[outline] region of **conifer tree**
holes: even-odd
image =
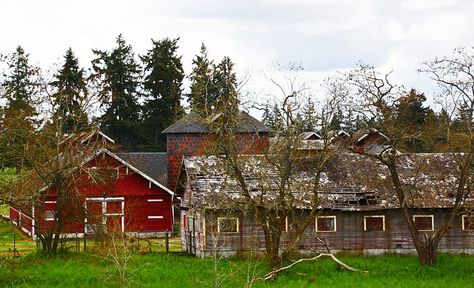
[[[102,130],[120,143],[127,151],[140,144],[140,135],[138,131],[140,123],[140,106],[138,102],[139,95],[140,75],[141,69],[135,58],[131,45],[127,44],[120,33],[116,39],[116,46],[112,51],[92,50],[97,58],[92,61],[94,72],[93,79],[97,82],[102,108],[105,112],[100,119]]]
[[[231,115],[235,115],[238,113],[238,109],[239,101],[237,93],[237,78],[235,73],[233,69],[234,64],[229,57],[224,57],[220,63],[214,67],[213,80],[213,84],[211,92],[211,98],[215,105],[215,111],[221,111],[227,113]]]
[[[311,132],[316,131],[317,121],[317,117],[316,108],[314,102],[310,99],[312,98],[308,98],[306,103],[302,110],[303,126],[303,131],[307,132]]]
[[[28,144],[29,139],[34,133],[37,122],[37,113],[35,105],[36,95],[38,88],[38,82],[39,68],[33,66],[29,64],[29,56],[20,45],[15,52],[6,57],[7,70],[3,76],[4,80],[1,84],[4,96],[7,102],[3,112],[3,117],[1,125],[1,130],[0,150],[3,150],[3,158],[0,162],[5,166],[13,166],[18,170],[24,165],[29,165],[23,162],[25,148]]]
[[[215,100],[212,94],[213,88],[213,62],[208,58],[206,46],[202,43],[200,53],[193,60],[193,66],[192,71],[189,77],[191,81],[191,92],[187,96],[192,110],[197,113],[205,117],[209,116],[212,110],[212,106],[215,105]]]
[[[152,48],[148,50],[147,54],[141,57],[144,65],[145,77],[143,85],[146,98],[144,106],[144,133],[147,137],[146,141],[147,145],[146,150],[165,150],[166,140],[164,136],[160,132],[184,115],[184,110],[181,105],[182,91],[182,82],[184,75],[181,59],[177,54],[179,38],[175,39],[170,39],[166,38],[158,41],[152,40]]]
[[[56,90],[52,97],[54,108],[54,120],[62,121],[63,133],[69,133],[87,126],[88,122],[87,115],[85,111],[85,107],[88,95],[87,86],[83,69],[79,68],[78,60],[75,56],[71,48],[68,48],[64,57],[64,63],[58,73],[54,75],[54,80],[51,84]]]

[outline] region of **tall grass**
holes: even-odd
[[[254,287],[439,287],[474,287],[474,256],[456,256],[440,255],[438,264],[432,267],[423,267],[419,265],[416,257],[408,256],[358,257],[341,257],[344,261],[357,268],[371,271],[367,274],[353,273],[341,269],[334,263],[329,260],[301,264],[282,274],[273,282],[257,282]],[[9,260],[0,269],[0,287],[115,287],[115,283],[103,277],[112,269],[109,263],[87,253],[71,253],[54,258],[44,258],[35,255]],[[199,259],[179,254],[170,254],[153,253],[134,256],[131,264],[135,271],[132,276],[133,287],[213,287],[215,278],[212,259]],[[249,262],[233,259],[220,262],[222,273],[226,275],[222,287],[244,287],[247,283],[248,272],[254,269],[259,273],[263,273],[267,270],[264,262]]]

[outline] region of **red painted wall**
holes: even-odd
[[[63,233],[84,233],[84,217],[85,215],[83,205],[87,198],[92,197],[96,198],[103,197],[124,197],[124,223],[126,232],[169,231],[173,230],[172,207],[172,196],[161,188],[156,186],[140,175],[132,170],[128,168],[128,174],[125,166],[115,159],[108,155],[104,154],[98,157],[87,164],[86,168],[96,167],[119,168],[118,179],[109,180],[105,183],[99,184],[91,184],[91,180],[85,175],[78,175],[77,186],[79,193],[74,199],[68,202],[66,212]],[[121,202],[107,202],[107,209],[106,213],[121,213]],[[110,229],[116,225],[121,225],[121,216],[107,217],[107,225]],[[46,221],[42,215],[39,227],[43,230],[55,225],[55,221]],[[93,202],[87,201],[89,209],[96,204],[95,211],[101,212],[101,202]],[[43,211],[56,209],[56,203],[45,203],[43,207]],[[56,194],[53,189],[46,201],[56,201]],[[10,208],[10,217],[12,220],[18,218],[18,213]],[[31,229],[31,221],[25,221],[21,223],[26,229]],[[89,217],[88,222],[93,222],[93,217]],[[151,218],[148,216],[156,216]]]
[[[168,188],[174,191],[176,187],[180,171],[182,161],[184,156],[197,156],[206,153],[213,140],[213,134],[184,133],[182,134],[168,134],[167,137],[168,173]],[[241,153],[244,154],[260,154],[268,150],[269,145],[268,134],[260,134],[257,139],[254,133],[243,133],[236,136],[238,139],[237,144]]]

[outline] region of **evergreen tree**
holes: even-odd
[[[177,54],[178,47],[177,43],[179,38],[173,40],[166,38],[158,41],[152,40],[153,47],[141,58],[144,64],[145,77],[143,85],[146,97],[144,108],[144,113],[145,135],[150,135],[147,138],[147,150],[165,149],[166,145],[166,138],[159,133],[173,123],[184,114],[184,110],[181,105],[182,91],[182,82],[184,75],[181,59]]]
[[[303,131],[308,132],[312,132],[316,131],[317,122],[317,118],[316,109],[314,102],[309,98],[308,98],[306,103],[302,110],[303,126]]]
[[[139,95],[140,75],[141,69],[135,58],[131,45],[128,45],[121,34],[116,39],[117,46],[110,52],[98,50],[92,50],[97,58],[92,61],[93,68],[95,73],[93,77],[98,83],[99,94],[103,108],[105,112],[100,119],[102,130],[120,143],[124,148],[128,150],[140,144],[140,135],[138,129],[140,114],[140,106],[138,102]]]
[[[18,170],[24,165],[29,165],[22,161],[25,148],[35,131],[37,113],[34,104],[35,98],[38,88],[38,81],[39,69],[29,64],[29,54],[26,53],[21,46],[18,46],[15,52],[6,58],[7,70],[3,76],[4,80],[1,84],[4,96],[7,102],[3,112],[3,117],[1,125],[1,130],[0,150],[4,151],[2,161],[4,166],[14,166]]]
[[[224,57],[222,61],[216,66],[214,66],[213,81],[210,99],[211,99],[212,103],[215,103],[215,110],[217,111],[224,112],[231,115],[235,115],[238,113],[238,109],[239,101],[237,93],[237,78],[235,73],[233,69],[234,64],[229,57]]]
[[[332,130],[337,131],[342,129],[343,119],[343,113],[339,106],[338,108],[337,106],[337,112],[335,113],[334,114],[331,120],[329,125],[329,129]]]
[[[401,97],[395,108],[396,115],[395,124],[400,133],[411,136],[405,142],[405,149],[410,152],[425,152],[424,144],[421,138],[421,135],[424,129],[425,120],[430,109],[426,107],[423,107],[423,103],[427,100],[423,93],[417,93],[416,89],[411,89],[407,96]]]
[[[202,43],[200,53],[193,60],[193,67],[190,75],[191,85],[191,91],[187,98],[193,111],[205,117],[209,116],[212,110],[212,106],[215,105],[216,95],[212,95],[211,92],[213,91],[212,87],[213,71],[213,62],[208,59],[206,46]]]
[[[51,84],[56,90],[52,97],[55,112],[54,113],[54,120],[63,122],[61,126],[64,133],[70,133],[76,130],[86,127],[88,123],[88,119],[84,107],[86,104],[88,94],[86,81],[84,77],[84,70],[79,67],[78,59],[74,55],[73,51],[69,47],[64,57],[64,63],[56,75],[54,75],[55,79]]]

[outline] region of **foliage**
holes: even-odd
[[[155,151],[166,150],[165,136],[159,133],[184,115],[184,110],[181,105],[182,91],[182,82],[184,77],[184,73],[181,61],[181,56],[177,56],[178,44],[179,38],[175,39],[170,39],[166,38],[158,41],[152,40],[152,47],[141,59],[144,65],[144,71],[145,73],[143,85],[145,96],[145,102],[143,107],[144,113],[143,133],[145,140],[146,150]]]
[[[88,125],[88,118],[85,109],[88,99],[88,93],[84,70],[79,67],[78,59],[75,56],[71,48],[69,48],[64,56],[64,64],[54,76],[54,81],[50,84],[55,88],[55,92],[52,97],[55,114],[54,118],[64,122],[62,133],[69,133],[80,130]]]
[[[32,66],[29,62],[29,54],[26,53],[21,46],[18,46],[15,52],[6,57],[7,70],[3,76],[4,80],[0,84],[3,89],[3,96],[7,101],[7,105],[4,109],[3,113],[3,117],[0,117],[0,132],[2,136],[0,139],[0,167],[6,166],[10,167],[14,167],[18,170],[25,165],[29,165],[24,156],[24,150],[29,144],[30,139],[24,135],[33,135],[37,124],[36,120],[37,114],[36,107],[37,101],[36,97],[39,89],[39,68]]]
[[[191,91],[187,96],[188,100],[193,111],[205,117],[211,116],[212,108],[215,104],[215,100],[212,94],[213,87],[213,75],[214,71],[213,66],[213,61],[208,58],[206,45],[202,44],[201,47],[200,54],[196,55],[192,62],[193,66],[192,71],[189,76],[191,83],[190,87]]]
[[[97,85],[99,95],[104,113],[100,118],[101,127],[104,132],[111,137],[116,140],[126,149],[134,146],[140,143],[140,136],[137,130],[137,123],[140,118],[140,106],[138,102],[140,81],[140,67],[135,58],[131,45],[127,44],[120,33],[116,39],[116,46],[112,51],[92,50],[97,58],[92,61],[93,71],[94,69],[93,79]]]

